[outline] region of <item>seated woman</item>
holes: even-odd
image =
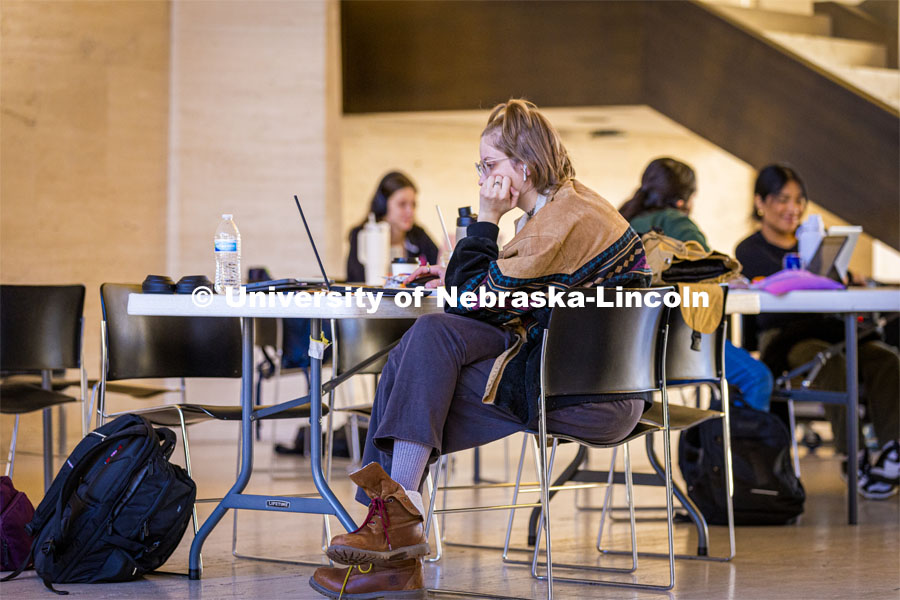
[[[861,450],[858,459],[860,494],[871,499],[884,499],[896,493],[900,477],[900,410],[897,393],[900,388],[900,357],[895,349],[879,341],[861,340],[858,349],[859,373],[866,390],[867,419],[872,423],[882,450],[874,465],[870,464],[867,450]],[[781,270],[784,255],[799,250],[795,233],[807,205],[807,195],[805,185],[796,172],[787,166],[772,164],[759,171],[755,184],[753,218],[760,223],[760,229],[737,245],[736,256],[743,266],[743,274],[750,279],[767,276]],[[764,314],[757,317],[760,350],[764,361],[775,370],[792,369],[809,362],[821,351],[843,339],[843,324],[839,320],[819,314]],[[813,384],[818,389],[845,390],[845,359],[842,353],[826,361]],[[826,414],[831,422],[837,452],[847,454],[845,411],[844,406],[826,405]]]
[[[693,207],[693,197],[696,191],[695,173],[691,167],[684,163],[671,158],[657,158],[649,163],[641,177],[641,185],[630,200],[620,208],[620,213],[630,222],[633,229],[640,235],[658,227],[666,235],[682,241],[694,240],[700,243],[705,250],[709,250],[706,238],[694,221],[689,216]],[[744,403],[757,410],[768,411],[773,387],[773,376],[766,365],[752,357],[745,349],[734,346],[729,339],[725,342],[725,371],[728,382],[740,390]]]
[[[375,215],[376,221],[386,221],[391,227],[391,258],[408,258],[423,259],[429,264],[438,264],[438,248],[422,227],[415,224],[415,216],[417,189],[412,181],[405,174],[398,172],[389,172],[379,182],[370,204],[370,213]],[[358,256],[358,238],[365,221],[349,232],[350,248],[347,261],[347,282],[361,282],[365,280],[364,267]]]
[[[350,475],[359,488],[356,499],[369,506],[369,515],[360,530],[332,538],[327,556],[351,569],[319,568],[309,583],[320,593],[336,597],[343,588],[345,597],[382,592],[413,591],[423,587],[421,557],[428,552],[423,523],[425,513],[420,492],[427,464],[442,454],[463,450],[501,439],[535,424],[539,390],[540,342],[550,314],[549,308],[448,308],[446,313],[421,316],[390,354],[378,385],[363,458],[364,468]],[[447,268],[431,267],[460,292],[482,288],[488,291],[542,291],[590,285],[648,287],[651,276],[639,238],[611,204],[573,178],[575,173],[558,133],[533,104],[522,100],[511,100],[495,107],[481,136],[478,170],[480,190],[478,221],[467,228],[467,237],[459,241]],[[580,397],[548,407],[548,429],[605,442],[616,442],[632,432],[647,404],[643,395],[613,395],[587,399]],[[501,251],[497,245],[500,217],[515,208],[525,212],[516,223],[516,235]],[[427,271],[422,267],[412,277]]]

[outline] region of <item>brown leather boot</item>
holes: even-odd
[[[398,562],[389,567],[370,564],[345,567],[319,567],[309,581],[310,586],[319,593],[330,598],[353,600],[369,600],[379,598],[424,598],[425,592],[423,581],[423,567],[420,559],[412,559]]]
[[[430,552],[424,533],[424,518],[401,486],[390,478],[379,464],[371,463],[350,475],[351,480],[364,490],[371,499],[369,511],[363,524],[356,531],[335,536],[326,552],[330,559],[342,564],[355,565],[373,563],[377,565],[392,565],[397,561],[424,556]]]

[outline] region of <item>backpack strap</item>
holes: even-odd
[[[176,434],[169,428],[162,427],[160,428],[155,428],[154,430],[158,437],[161,443],[160,452],[162,453],[166,460],[169,460],[176,446],[177,440]]]
[[[129,437],[146,437],[153,432],[146,423],[131,426],[105,438],[86,452],[76,464],[72,465],[67,462],[71,469],[63,481],[62,488],[56,502],[55,513],[61,516],[65,507],[76,488],[80,483],[82,477],[93,465],[94,456],[106,450],[118,440]],[[69,523],[63,523],[61,529],[59,538],[57,542],[61,543],[65,538],[65,534]]]
[[[0,579],[0,582],[6,582],[15,578],[23,572],[32,560],[37,544],[37,539],[35,539],[28,554],[16,570],[8,575]],[[58,595],[68,595],[69,591],[56,590],[48,579],[42,577],[42,580],[46,588]]]
[[[150,425],[143,416],[128,414],[118,418],[91,432],[80,441],[65,462],[37,507],[30,523],[26,526],[26,530],[33,536],[42,529],[55,512],[57,508],[54,499],[58,498],[73,469],[84,460],[85,456],[96,446],[102,443],[109,436],[141,424],[149,429]]]
[[[0,579],[0,582],[5,582],[15,578],[23,572],[31,562],[33,558],[37,540],[35,539],[32,543],[31,547],[28,554],[14,572]]]

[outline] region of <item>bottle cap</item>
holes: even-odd
[[[229,220],[233,218],[233,214],[223,214],[222,217],[223,219],[227,219]]]

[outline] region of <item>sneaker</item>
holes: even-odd
[[[858,482],[858,491],[865,498],[873,500],[882,500],[890,497],[897,493],[898,489],[898,483],[896,480],[892,481],[875,474],[873,466],[867,466],[864,471],[860,476]]]
[[[858,482],[863,477],[864,473],[870,466],[870,457],[868,448],[864,447],[858,451],[857,461],[858,473],[857,471]],[[847,458],[845,457],[841,462],[841,477],[844,482],[847,482],[848,477],[847,472]]]
[[[872,474],[887,481],[892,482],[896,485],[900,483],[900,441],[895,440],[887,443],[883,446],[878,458],[871,470]]]

